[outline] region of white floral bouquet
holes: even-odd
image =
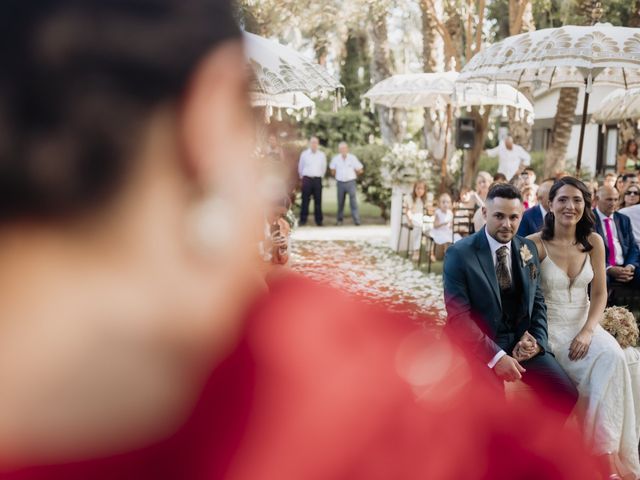
[[[603,328],[615,338],[622,348],[629,347],[634,347],[638,344],[639,330],[636,321],[632,313],[624,307],[614,306],[605,309],[601,324]]]
[[[411,183],[420,179],[425,181],[430,173],[431,165],[427,150],[419,149],[417,144],[413,141],[405,143],[397,143],[393,147],[381,160],[381,175],[384,183],[388,188],[394,185]]]

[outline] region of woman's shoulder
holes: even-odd
[[[546,255],[546,250],[543,244],[540,231],[535,233],[527,236],[525,239],[530,242],[534,244],[538,254],[538,258],[539,257],[541,261]]]
[[[587,239],[589,243],[594,247],[591,252],[603,250],[604,252],[604,242],[602,238],[599,234],[595,232],[590,232],[587,238]]]

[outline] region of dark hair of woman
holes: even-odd
[[[633,139],[631,139],[627,141],[627,142],[625,150],[625,153],[630,154],[634,156],[638,156],[638,147],[637,142]],[[634,147],[632,150],[632,146]]]
[[[568,185],[577,188],[582,194],[584,202],[584,207],[583,214],[576,226],[576,239],[577,243],[581,244],[584,252],[588,252],[593,248],[588,239],[589,235],[594,231],[595,221],[595,217],[592,210],[592,195],[588,187],[580,180],[570,176],[566,176],[557,180],[552,187],[549,193],[549,205],[552,204],[559,191],[563,186]],[[546,214],[540,237],[544,240],[552,240],[554,237],[554,224],[555,218],[553,213],[550,211]]]
[[[240,31],[233,21],[230,3],[219,0],[204,1],[146,0],[114,1],[92,0],[45,0],[39,1],[5,0],[0,3],[0,197],[0,222],[24,218],[37,219],[67,217],[90,212],[111,198],[122,183],[131,166],[131,159],[148,117],[159,105],[174,105],[178,108],[190,76],[197,64],[219,43],[240,36]]]

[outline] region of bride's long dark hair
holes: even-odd
[[[581,191],[584,202],[584,210],[582,216],[576,226],[576,241],[582,245],[584,252],[588,252],[593,248],[588,239],[589,235],[594,231],[595,223],[595,217],[592,210],[592,195],[589,189],[583,182],[576,178],[569,176],[565,176],[556,181],[550,190],[549,195],[549,209],[560,188],[566,185],[574,187]],[[554,238],[554,214],[549,210],[545,216],[544,223],[541,234],[542,240],[550,240]]]

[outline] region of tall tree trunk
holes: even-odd
[[[572,128],[574,123],[575,111],[578,103],[579,89],[566,87],[560,89],[555,118],[551,134],[551,142],[545,154],[544,163],[544,176],[548,177],[560,172],[566,170],[566,154],[571,135]],[[576,6],[576,12],[581,16],[581,25],[590,25],[595,21],[591,18],[593,10],[596,6],[596,2],[592,0],[580,0]]]
[[[426,1],[422,0],[420,4],[422,16],[422,28],[423,40],[422,44],[423,62],[423,71],[427,73],[440,72],[444,71],[444,55],[443,42],[441,36],[437,34],[437,30],[436,13],[429,6]],[[434,157],[439,158],[444,154],[444,144],[443,142],[444,132],[440,135],[440,131],[443,126],[437,125],[432,119],[428,109],[424,109],[423,118],[424,118],[423,137],[424,144],[426,148]],[[434,162],[433,169],[434,176],[440,175],[440,162]],[[437,11],[442,9],[441,0],[433,0],[433,6]]]
[[[514,35],[535,30],[535,25],[532,12],[532,5],[530,0],[509,0],[509,29],[510,35]],[[515,109],[509,107],[508,114],[509,132],[515,143],[520,145],[529,151],[531,148],[532,126],[523,118],[517,118]],[[526,98],[533,103],[533,93],[530,88],[524,88],[520,90]]]
[[[556,114],[554,120],[554,125],[551,134],[551,143],[545,155],[544,164],[544,176],[549,177],[565,170],[566,166],[565,158],[575,116],[575,111],[578,100],[579,88],[560,88]]]
[[[491,111],[491,107],[485,107],[485,112],[481,115],[478,110],[478,107],[472,107],[471,116],[475,121],[475,143],[473,148],[465,152],[466,157],[463,161],[463,185],[472,188],[474,184],[475,178],[478,171],[479,161],[484,149],[484,145],[488,129],[489,119]]]
[[[373,46],[373,50],[371,74],[375,84],[392,75],[391,61],[386,20],[387,12],[385,7],[374,3],[370,8],[371,27],[369,31]],[[382,138],[384,143],[388,145],[399,142],[403,138],[402,112],[396,111],[391,115],[388,108],[380,106],[376,107],[378,115]]]

